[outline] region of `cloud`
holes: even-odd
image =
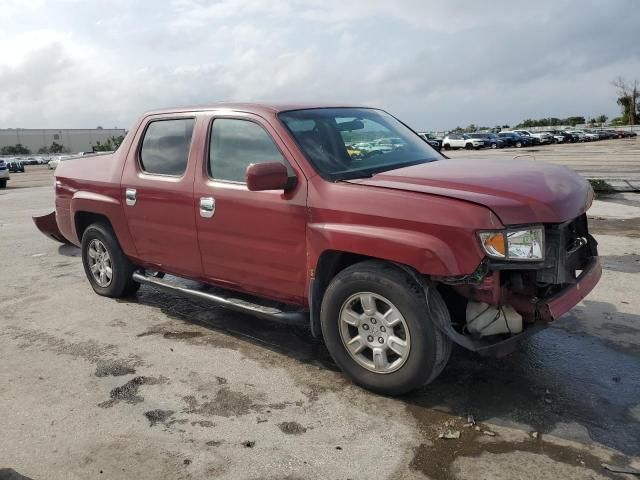
[[[637,76],[640,71],[640,44],[636,41],[640,12],[634,0],[572,2],[567,0],[527,2],[526,6],[500,0],[487,9],[470,0],[425,2],[418,0],[397,1],[365,0],[315,2],[299,0],[163,0],[155,1],[97,0],[93,2],[3,0],[0,12],[6,26],[0,35],[0,127],[59,127],[128,126],[145,110],[166,106],[229,100],[321,100],[382,106],[417,128],[446,128],[471,123],[491,125],[540,116],[616,114],[615,95],[609,81],[618,75]]]

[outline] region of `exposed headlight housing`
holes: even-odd
[[[533,227],[518,229],[508,229],[497,231],[486,231],[478,233],[481,245],[488,256],[492,258],[510,261],[539,261],[544,259],[544,226],[535,226]]]

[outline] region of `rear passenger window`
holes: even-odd
[[[146,173],[176,176],[180,176],[185,172],[189,153],[194,124],[194,118],[183,119],[162,120],[151,122],[147,128],[142,144],[140,156],[141,167]]]
[[[212,178],[246,183],[246,169],[251,164],[274,162],[282,162],[290,171],[290,168],[268,133],[259,125],[252,121],[237,119],[215,119],[213,123],[209,151],[209,174]]]

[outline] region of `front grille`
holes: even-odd
[[[597,241],[589,234],[586,213],[572,220],[561,224],[553,224],[545,225],[545,259],[543,268],[536,271],[536,281],[543,284],[571,284],[575,283],[578,275],[587,265],[592,257],[597,256]]]

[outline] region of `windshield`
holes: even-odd
[[[393,117],[380,110],[359,108],[331,108],[302,110],[282,112],[279,116],[320,175],[331,180],[342,180],[352,178],[367,177],[381,172],[432,161],[443,158],[428,143]]]

